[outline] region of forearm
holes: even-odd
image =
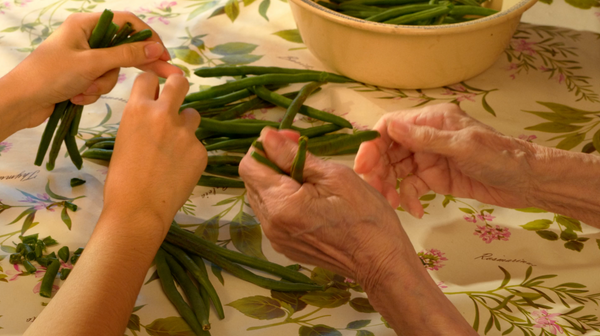
[[[68,279],[52,299],[49,304],[26,332],[25,335],[123,335],[125,329],[140,289],[157,250],[163,238],[164,225],[153,220],[132,216],[114,216],[109,213],[101,216],[85,250]]]
[[[23,94],[28,90],[20,86],[17,82],[13,81],[11,72],[0,78],[0,90],[3,94],[0,95],[0,141],[8,137],[24,127],[27,123],[27,116],[25,112],[27,108],[23,103],[28,100]]]
[[[531,206],[571,217],[593,226],[600,228],[600,157],[596,155],[573,152],[539,146],[534,146],[534,156],[529,162],[535,181],[532,185],[532,192],[527,196]]]
[[[429,275],[416,255],[413,250],[413,256],[407,259],[406,255],[396,257],[395,267],[380,272],[378,284],[370,288],[365,288],[370,302],[396,332],[399,336],[420,336],[424,335],[433,336],[443,335],[448,336],[476,336],[477,334],[451,302],[446,297]]]

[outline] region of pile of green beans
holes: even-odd
[[[322,286],[316,284],[307,276],[297,270],[286,267],[261,259],[253,257],[222,247],[203,239],[191,232],[180,228],[177,224],[173,223],[155,258],[157,273],[164,291],[166,295],[196,335],[210,335],[210,325],[209,318],[210,306],[214,307],[218,318],[223,320],[224,316],[223,306],[215,289],[209,279],[206,269],[205,260],[241,279],[267,289],[282,291],[305,291],[324,290]],[[268,273],[283,280],[277,280],[261,276],[240,265]],[[183,296],[177,288],[177,283],[182,290]]]
[[[317,3],[329,9],[346,15],[373,22],[378,22],[397,25],[435,25],[459,23],[473,20],[495,14],[499,11],[481,6],[488,0],[370,0],[331,0],[327,1],[321,0],[316,0]]]
[[[50,298],[55,278],[58,274],[61,264],[61,260],[65,263],[69,261],[74,265],[83,251],[83,248],[76,249],[72,256],[67,246],[63,246],[57,253],[44,254],[49,246],[53,246],[59,243],[49,236],[40,240],[37,233],[26,236],[19,236],[21,243],[17,244],[15,253],[12,253],[9,258],[9,262],[14,265],[18,264],[23,265],[27,274],[34,274],[38,269],[33,263],[34,262],[47,269],[42,279],[40,290],[40,296]],[[60,279],[65,280],[72,269],[64,268],[60,272]]]
[[[213,187],[244,188],[244,182],[239,179],[238,166],[241,159],[236,153],[246,153],[258,137],[262,129],[267,126],[280,129],[290,129],[299,132],[306,140],[308,152],[320,156],[346,155],[356,153],[361,143],[376,138],[380,134],[375,131],[356,131],[345,133],[339,131],[353,128],[349,121],[337,115],[305,105],[310,96],[320,91],[327,82],[342,83],[352,82],[350,78],[327,72],[321,71],[262,66],[219,66],[199,68],[193,73],[201,77],[217,77],[234,76],[234,80],[215,86],[203,91],[189,94],[181,106],[180,111],[188,107],[196,109],[202,117],[201,123],[195,134],[210,153],[207,167],[197,184],[201,186]],[[107,161],[111,159],[116,137],[97,137],[86,141],[87,149],[81,157]],[[243,119],[244,113],[261,108],[280,106],[286,110],[280,122],[250,119]],[[292,124],[298,113],[323,122],[322,125],[304,128]],[[278,90],[290,84],[306,82],[299,91],[280,94]],[[259,160],[264,161],[261,154],[251,154]],[[211,153],[219,150],[226,153]],[[299,171],[296,176],[302,176]]]
[[[42,135],[34,163],[36,166],[41,166],[48,151],[50,149],[46,165],[46,169],[50,171],[54,169],[56,160],[63,142],[64,142],[71,160],[78,169],[81,169],[83,161],[75,140],[78,130],[83,110],[83,106],[74,104],[67,100],[55,105],[53,112],[49,119]],[[127,22],[121,28],[112,21],[114,14],[109,10],[105,10],[101,15],[98,22],[95,27],[88,42],[91,48],[105,48],[133,42],[144,41],[152,36],[152,31],[147,29],[134,33],[134,29],[131,23]]]

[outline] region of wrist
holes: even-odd
[[[600,197],[600,181],[597,176],[600,165],[600,157],[595,155],[568,151],[531,144],[534,148],[534,154],[529,162],[532,171],[533,187],[529,199],[530,206],[576,218],[588,224],[599,225],[600,221],[597,215],[600,211],[600,205],[597,201]]]
[[[130,209],[126,207],[114,206],[104,206],[104,208],[96,226],[96,230],[100,232],[107,232],[112,236],[117,235],[123,238],[127,238],[131,243],[136,245],[141,244],[145,246],[160,246],[166,235],[170,226],[171,222],[161,217],[150,211]]]

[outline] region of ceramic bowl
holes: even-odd
[[[457,83],[475,76],[489,68],[499,57],[508,45],[520,21],[521,15],[538,0],[493,0],[486,2],[486,7],[501,10],[493,15],[472,21],[455,24],[424,26],[394,25],[367,21],[347,16],[328,9],[310,0],[289,0],[290,6],[302,39],[310,51],[331,70],[361,82],[383,87],[407,89],[419,89],[438,87]]]

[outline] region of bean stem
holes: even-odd
[[[297,152],[295,156],[291,167],[290,174],[291,177],[300,184],[303,184],[304,180],[303,176],[303,172],[306,158],[308,139],[306,136],[301,136],[299,139]]]
[[[41,297],[51,298],[52,292],[54,281],[61,265],[60,261],[58,259],[54,259],[48,266],[45,273],[41,283],[40,292]]]
[[[318,88],[324,84],[323,82],[311,82],[302,87],[297,96],[292,100],[290,104],[287,108],[286,112],[280,124],[279,129],[290,129],[296,115],[299,111],[308,97]]]

